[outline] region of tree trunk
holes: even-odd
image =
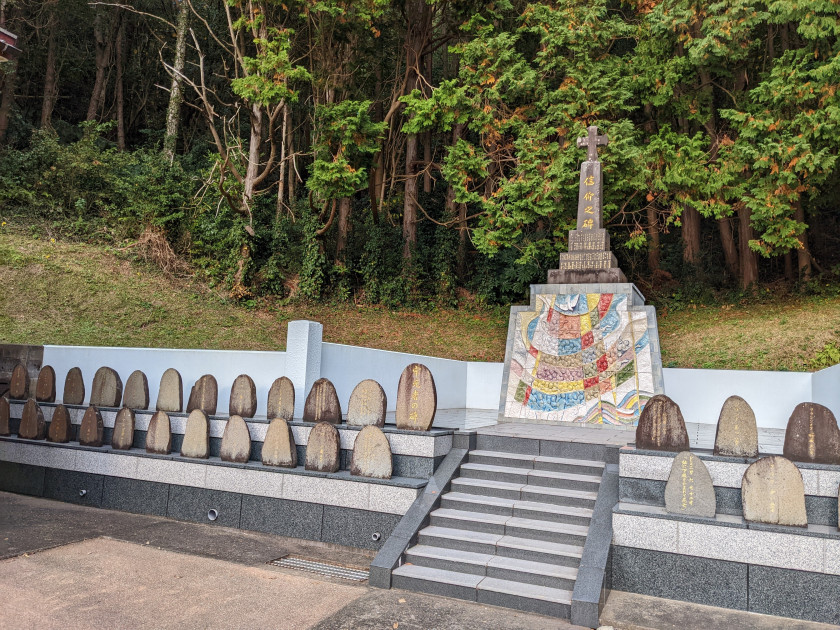
[[[682,236],[684,245],[683,256],[684,261],[693,266],[699,265],[700,261],[700,215],[697,210],[686,205],[683,210],[681,219],[682,221]]]
[[[812,266],[811,255],[808,242],[807,226],[800,238],[801,245],[797,250],[798,274],[800,280],[807,281],[811,279],[812,273]],[[805,224],[805,213],[800,200],[794,203],[794,218],[797,222]]]
[[[414,167],[417,153],[417,134],[412,134],[407,136],[405,162],[404,206],[403,221],[403,238],[404,242],[403,253],[404,258],[409,259],[412,254],[412,249],[417,243],[417,216],[416,199],[418,183]]]
[[[125,134],[124,100],[123,85],[123,73],[125,38],[125,20],[123,19],[119,28],[116,45],[116,53],[115,57],[116,63],[115,93],[116,103],[117,127],[117,147],[119,151],[125,151],[126,147]]]
[[[115,12],[120,10],[115,8],[111,13],[106,13],[104,9],[98,9],[94,18],[95,56],[96,72],[94,84],[87,112],[86,120],[91,121],[96,119],[104,100],[106,84],[106,70],[109,64],[112,50],[112,44],[117,24],[120,20],[120,16]]]
[[[743,205],[738,209],[739,225],[739,238],[741,282],[741,288],[746,289],[758,281],[758,264],[757,255],[749,246],[749,241],[754,238],[754,232],[751,223],[751,211],[747,206]]]
[[[795,281],[795,277],[793,267],[793,262],[791,249],[784,253],[784,272],[786,280],[791,283]]]
[[[296,172],[296,159],[294,145],[293,117],[291,109],[288,103],[285,103],[284,116],[288,115],[288,124],[286,128],[287,148],[289,157],[288,174],[288,194],[289,204],[291,207],[295,199],[295,189],[297,173]]]
[[[726,217],[718,219],[718,227],[721,240],[725,264],[728,271],[731,275],[733,279],[739,277],[739,261],[738,252],[735,241],[730,218]]]
[[[263,118],[263,110],[259,104],[251,104],[250,109],[250,124],[251,122],[249,149],[248,162],[244,184],[243,199],[243,206],[249,216],[251,215],[251,204],[255,191],[256,179],[259,173],[260,160],[262,144]]]
[[[49,7],[44,8],[49,11],[48,26],[48,34],[47,53],[42,104],[40,125],[42,129],[51,128],[51,118],[57,96],[57,68],[56,53],[59,24],[55,8],[56,2],[51,2]]]
[[[283,118],[281,134],[281,147],[279,169],[278,186],[275,221],[279,221],[280,216],[284,205],[286,173],[287,167],[286,163],[287,147],[287,138],[288,116],[289,112],[288,108],[288,104],[283,102]]]
[[[649,242],[648,249],[648,263],[650,272],[653,273],[660,269],[660,261],[661,247],[656,208],[652,201],[646,207],[647,229]]]
[[[13,106],[16,86],[17,74],[17,61],[6,62],[4,69],[5,77],[2,88],[2,95],[0,98],[0,145],[4,144],[6,140],[6,136],[9,124],[12,106]]]
[[[181,105],[183,100],[183,80],[182,75],[184,70],[186,53],[186,38],[189,27],[190,9],[188,0],[180,0],[180,4],[177,23],[175,54],[169,101],[166,120],[166,132],[163,144],[163,154],[171,164],[174,160],[177,144]]]
[[[409,93],[418,87],[418,78],[423,69],[423,51],[427,43],[428,33],[431,26],[431,8],[425,0],[405,0],[405,13],[407,22],[405,48],[406,52],[406,85],[405,92]],[[418,183],[415,168],[418,152],[418,139],[416,134],[407,136],[405,159],[405,170],[403,228],[403,257],[411,258],[413,248],[417,240],[417,209],[416,202]]]
[[[338,231],[336,249],[336,260],[344,262],[344,253],[346,248],[350,227],[350,217],[352,209],[352,201],[350,197],[344,197],[339,200],[338,217]]]
[[[467,269],[467,251],[466,253],[467,242],[466,204],[456,204],[455,197],[455,190],[451,183],[448,183],[447,191],[445,201],[445,215],[447,219],[455,216],[457,208],[459,239],[458,248],[456,256],[456,271],[458,278],[462,281],[466,279]],[[457,123],[453,126],[452,139],[452,146],[454,147],[462,136],[465,125],[461,123]]]

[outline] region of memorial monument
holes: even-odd
[[[609,235],[603,225],[603,177],[596,147],[608,145],[608,139],[592,125],[586,137],[577,139],[578,148],[587,147],[587,158],[581,166],[577,227],[569,234],[569,252],[561,254],[558,269],[549,270],[547,284],[531,285],[531,305],[511,307],[505,364],[500,403],[499,421],[566,422],[636,426],[647,399],[663,392],[660,348],[654,307],[644,305],[644,298],[635,286],[627,281],[610,249]]]

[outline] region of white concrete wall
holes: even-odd
[[[124,385],[133,370],[142,370],[148,378],[151,409],[155,407],[161,376],[166,369],[175,368],[181,374],[184,391],[184,404],[185,408],[193,385],[203,374],[211,374],[216,378],[219,391],[217,411],[223,415],[227,414],[231,385],[238,374],[248,374],[255,382],[258,401],[257,415],[265,415],[268,391],[273,381],[286,373],[286,356],[285,352],[227,351],[191,349],[170,349],[69,346],[48,346],[44,348],[43,364],[52,366],[56,373],[57,400],[61,397],[67,372],[73,367],[79,367],[82,371],[86,392],[86,402],[89,398],[95,371],[102,366],[110,366],[119,373]]]
[[[686,422],[716,424],[724,401],[731,395],[742,396],[755,411],[758,427],[785,429],[789,417],[795,406],[801,402],[812,401],[812,373],[747,371],[663,368],[665,393],[679,404]],[[835,414],[840,413],[840,408],[835,408]]]
[[[429,367],[435,379],[439,409],[497,410],[503,371],[503,363],[470,362],[322,342],[320,323],[299,321],[289,323],[287,342],[288,352],[272,352],[45,346],[44,363],[56,369],[57,390],[60,397],[67,371],[76,365],[82,369],[88,395],[95,370],[104,365],[116,368],[124,382],[135,368],[144,371],[149,379],[151,407],[155,405],[160,376],[166,368],[175,367],[183,377],[185,405],[193,383],[204,373],[213,373],[219,385],[219,413],[226,413],[231,383],[238,374],[247,373],[255,380],[258,397],[257,415],[264,415],[268,389],[275,378],[286,374],[296,385],[296,418],[301,416],[306,393],[317,378],[326,377],[335,384],[342,408],[346,412],[351,392],[360,381],[370,378],[379,381],[387,394],[389,411],[395,410],[397,386],[401,372],[409,363],[420,362]],[[794,407],[800,402],[811,401],[828,406],[840,419],[840,369],[840,365],[813,373],[680,369],[664,368],[665,393],[680,405],[687,422],[716,424],[723,401],[730,395],[740,395],[754,408],[759,427],[784,429]]]
[[[345,413],[352,391],[359,382],[366,379],[373,379],[380,383],[386,394],[389,412],[395,410],[398,383],[401,374],[405,367],[412,363],[421,363],[429,367],[435,381],[439,409],[462,408],[466,407],[467,377],[467,362],[346,345],[327,343],[323,343],[321,354],[321,376],[329,379],[335,386],[342,408]],[[499,384],[495,390],[497,397]]]
[[[840,419],[840,364],[819,371],[813,374],[812,385],[812,401],[823,405],[831,409],[837,418]]]

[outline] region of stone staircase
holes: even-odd
[[[407,550],[404,564],[392,572],[392,587],[454,597],[568,619],[571,615],[572,594],[605,464],[601,462],[480,450],[470,451],[468,462],[461,465],[460,476],[452,480],[451,489],[441,497],[441,506],[430,514],[430,524],[418,532],[418,544]]]

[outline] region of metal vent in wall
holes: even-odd
[[[268,564],[284,568],[295,569],[314,573],[326,576],[348,580],[361,582],[369,579],[369,571],[356,569],[334,564],[313,561],[290,555],[269,562]]]

